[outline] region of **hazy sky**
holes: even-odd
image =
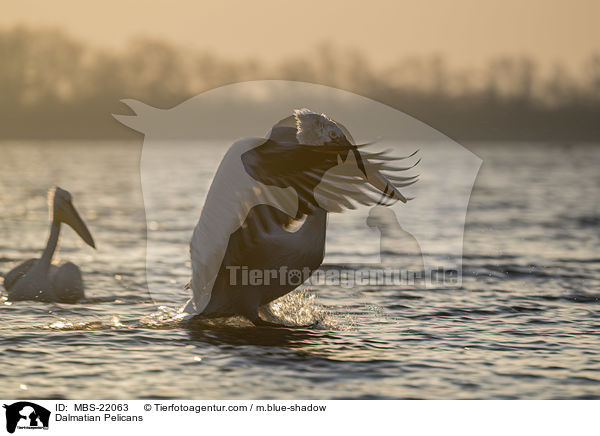
[[[72,34],[99,45],[119,48],[132,36],[144,34],[166,39],[183,45],[211,49],[224,55],[240,58],[259,57],[266,60],[307,53],[317,42],[328,41],[343,46],[363,49],[375,63],[382,64],[401,55],[440,53],[446,55],[453,65],[476,65],[499,54],[531,54],[547,65],[557,59],[568,64],[578,63],[593,51],[600,51],[600,0],[497,0],[493,1],[471,0],[396,1],[370,0],[294,1],[258,0],[242,1],[154,0],[150,1],[112,0],[89,2],[78,0],[3,0],[0,16],[0,26],[12,26],[18,24],[60,26]]]

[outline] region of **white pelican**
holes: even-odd
[[[77,265],[67,262],[59,266],[51,264],[54,253],[58,244],[61,224],[65,223],[72,227],[87,244],[95,249],[95,243],[88,229],[73,205],[71,194],[56,186],[54,193],[49,199],[52,203],[52,218],[49,239],[40,259],[30,259],[17,266],[4,277],[4,286],[8,293],[9,300],[28,300],[53,301],[73,303],[84,297],[84,288],[81,272]]]
[[[259,318],[259,308],[295,289],[321,265],[324,255],[327,213],[356,208],[352,202],[368,205],[407,200],[396,187],[415,183],[415,177],[384,176],[383,170],[404,170],[409,168],[397,168],[384,161],[396,160],[383,153],[370,153],[359,151],[346,129],[323,114],[318,114],[307,109],[301,109],[273,127],[265,138],[244,138],[233,144],[224,157],[211,185],[191,241],[192,278],[188,286],[194,293],[182,311],[189,316],[211,317],[241,315],[247,318],[255,325],[275,325]],[[296,276],[302,271],[301,280]]]

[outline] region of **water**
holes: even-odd
[[[470,148],[484,160],[470,203],[465,238],[463,288],[451,290],[318,286],[292,293],[272,309],[281,319],[318,322],[314,328],[254,328],[242,319],[182,326],[172,320],[173,313],[188,296],[183,287],[189,278],[187,241],[194,222],[178,224],[163,235],[165,257],[160,278],[164,293],[149,295],[145,276],[146,224],[139,175],[140,143],[102,143],[0,142],[0,274],[9,271],[16,263],[39,254],[48,233],[47,189],[56,183],[69,191],[97,241],[97,252],[84,245],[70,228],[64,228],[59,257],[81,265],[85,275],[87,300],[75,305],[0,301],[0,398],[178,398],[201,399],[264,398],[527,398],[600,398],[600,171],[600,149],[597,145],[472,144]],[[174,215],[191,202],[175,185],[163,212]],[[223,152],[212,150],[198,173],[206,180],[211,176]],[[346,254],[360,264],[361,254],[349,245]]]

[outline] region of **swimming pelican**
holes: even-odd
[[[77,265],[67,262],[59,266],[51,264],[52,259],[58,243],[61,224],[65,223],[72,227],[83,240],[94,249],[95,243],[88,229],[73,205],[71,194],[57,186],[51,198],[53,208],[49,239],[40,259],[30,259],[17,266],[4,277],[4,286],[8,293],[9,300],[27,300],[54,301],[72,303],[84,297],[84,288],[81,272]]]
[[[368,205],[407,200],[396,188],[414,183],[416,177],[384,176],[383,170],[404,170],[409,168],[397,168],[384,161],[397,160],[383,153],[360,152],[345,128],[323,114],[318,114],[307,109],[301,109],[274,126],[265,138],[244,138],[233,144],[224,157],[213,180],[190,244],[193,277],[188,285],[194,295],[181,311],[190,316],[212,317],[242,315],[258,326],[275,326],[259,317],[259,308],[295,289],[323,262],[328,213],[356,208],[353,202]]]

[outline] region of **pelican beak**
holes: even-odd
[[[407,200],[398,190],[380,171],[375,169],[370,169],[372,170],[367,171],[367,179],[370,184],[380,191],[383,195],[395,200],[399,200],[406,204]]]
[[[63,222],[67,224],[74,229],[77,234],[82,238],[84,242],[90,246],[95,249],[96,248],[95,243],[92,236],[90,232],[77,211],[73,205],[72,202],[68,202],[63,211],[65,215],[63,218]]]
[[[363,159],[357,147],[353,145],[345,138],[344,145],[348,146],[352,150],[358,167],[365,177],[368,182],[385,196],[392,199],[401,201],[406,204],[407,200],[389,180],[376,168],[368,162],[368,160]]]

